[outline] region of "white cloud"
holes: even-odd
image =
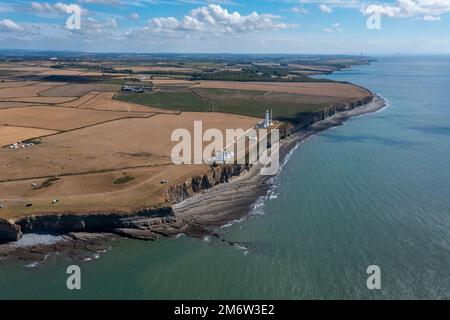
[[[69,5],[63,4],[65,3],[58,2],[54,4],[51,4],[47,2],[40,3],[38,2],[32,2],[30,6],[31,11],[36,13],[45,14],[65,14],[69,13]]]
[[[337,22],[335,24],[334,22],[331,26],[324,29],[324,32],[330,33],[333,32],[340,32],[342,31],[341,24]]]
[[[0,32],[18,32],[23,31],[23,28],[13,21],[9,19],[2,19],[4,20],[0,20]]]
[[[117,28],[118,26],[116,19],[112,18],[105,21],[101,22],[91,17],[87,17],[87,18],[83,20],[82,27],[83,25],[82,30],[84,29],[86,32],[90,32],[101,33],[110,29]]]
[[[440,16],[426,15],[422,18],[426,21],[438,21],[442,20]]]
[[[359,9],[361,5],[361,1],[359,0],[298,0],[299,3],[310,4],[324,4],[332,7],[349,8],[355,8]]]
[[[328,14],[333,12],[333,9],[331,7],[324,4],[320,4],[322,5],[319,5],[320,12],[321,11],[324,13],[328,13]]]
[[[441,20],[440,15],[450,12],[450,0],[398,0],[393,4],[380,4],[363,6],[361,10],[364,15],[371,15],[377,13],[388,17],[403,18],[409,18],[420,17],[427,21],[432,21]]]
[[[131,21],[132,20],[136,21],[140,19],[140,18],[139,14],[135,13],[131,13],[128,17]]]
[[[79,3],[87,3],[96,4],[113,5],[117,5],[121,3],[121,1],[119,0],[78,0]]]
[[[182,31],[224,33],[248,33],[256,31],[267,31],[294,27],[297,25],[290,25],[280,22],[281,17],[270,14],[260,14],[253,12],[248,15],[242,15],[236,11],[231,13],[227,9],[223,8],[219,5],[210,4],[210,5],[201,7],[194,9],[182,19],[179,20],[173,17],[163,17],[151,19],[148,24],[146,30],[152,32],[178,32]]]
[[[297,13],[306,13],[309,11],[303,7],[295,6],[289,10],[292,12]]]

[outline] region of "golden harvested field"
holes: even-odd
[[[5,126],[1,125],[0,128],[0,147],[15,143],[21,141],[52,134],[57,132],[57,131],[29,128],[9,126]]]
[[[195,175],[203,174],[209,169],[209,165],[173,165],[170,159],[170,152],[174,144],[170,140],[172,131],[178,128],[188,128],[192,133],[194,120],[203,120],[204,130],[208,128],[217,128],[224,131],[226,127],[248,129],[256,123],[258,119],[227,114],[219,114],[212,118],[210,114],[193,112],[180,115],[158,114],[150,118],[134,119],[123,119],[38,139],[42,142],[29,148],[14,150],[0,148],[0,199],[7,206],[0,211],[1,217],[8,218],[43,212],[71,212],[78,213],[98,211],[103,212],[129,211],[152,206],[165,201],[165,194],[169,187],[183,183]],[[40,185],[52,176],[58,176],[58,180],[48,187],[35,189],[30,186],[34,183]],[[114,184],[115,180],[126,175],[131,175],[135,179],[124,184]],[[51,205],[51,201],[56,198],[62,201],[56,205]],[[32,202],[33,206],[25,209],[25,204]],[[159,183],[162,179],[170,181],[166,184]]]
[[[85,109],[90,109],[107,111],[136,112],[145,112],[150,113],[154,112],[167,113],[177,113],[173,111],[149,107],[144,106],[113,99],[115,92],[90,92],[76,100],[61,104],[59,106],[70,107]]]
[[[0,100],[0,109],[5,108],[9,108],[24,107],[36,105],[32,103],[14,102],[1,102]]]
[[[47,76],[53,75],[57,75],[74,76],[79,75],[84,72],[80,70],[70,69],[59,69],[61,70],[55,69],[50,69],[46,68],[48,69],[42,70],[42,72],[38,74],[40,75]]]
[[[34,97],[27,97],[5,98],[0,98],[0,103],[1,101],[6,102],[21,102],[39,104],[58,104],[63,103],[77,99],[77,97],[43,97],[38,96]]]
[[[38,82],[32,85],[39,86],[63,86],[68,84],[69,83],[61,82],[55,82],[47,81],[49,82],[43,81],[39,81],[41,82]]]
[[[38,213],[67,213],[106,212],[110,213],[119,212],[128,212],[154,206],[166,201],[165,195],[170,187],[190,180],[192,176],[203,174],[210,170],[208,165],[171,165],[152,168],[132,169],[72,176],[64,176],[47,188],[35,189],[31,188],[31,183],[41,184],[48,179],[33,179],[11,182],[0,183],[0,198],[5,206],[0,212],[0,217],[8,219]],[[115,180],[126,175],[132,176],[136,179],[125,184],[114,184]],[[51,201],[56,198],[60,200],[58,204],[52,206]],[[168,180],[167,184],[160,184],[161,179]],[[32,207],[24,207],[28,203],[33,203]]]
[[[275,92],[290,93],[310,95],[350,98],[356,99],[358,98],[362,98],[368,95],[368,91],[362,88],[350,84],[338,83],[315,82],[297,83],[278,83],[274,82],[270,83],[258,82],[238,82],[216,81],[202,81],[198,84],[192,87],[199,88],[232,89],[239,90],[247,90],[262,91]]]
[[[198,69],[182,67],[178,67],[150,66],[115,66],[114,69],[119,71],[124,70],[131,70],[135,72],[150,71],[172,72],[184,72],[188,73],[192,72],[201,71]]]
[[[47,106],[35,106],[22,108],[4,109],[0,109],[0,124],[15,125],[17,126],[32,127],[53,130],[70,130],[98,123],[126,117],[144,117],[152,115],[152,113],[115,112],[107,112],[92,110],[86,110],[75,108],[66,108]]]
[[[1,88],[0,91],[0,99],[11,98],[33,97],[37,97],[39,92],[52,88],[52,86],[35,86],[29,85],[29,86],[6,88]]]
[[[56,86],[52,87],[40,92],[40,96],[69,97],[77,96],[80,97],[92,91],[118,91],[121,89],[121,85],[109,84],[97,84],[71,84],[60,86]]]
[[[40,83],[36,81],[0,81],[0,88],[11,88],[28,86]]]
[[[179,115],[158,114],[150,118],[132,119],[122,119],[68,132],[63,132],[56,135],[41,139],[42,143],[33,147],[13,152],[9,150],[0,150],[0,171],[8,165],[8,171],[2,172],[1,177],[5,179],[24,179],[29,177],[58,175],[62,173],[69,174],[142,166],[171,164],[170,152],[175,143],[170,141],[173,130],[184,127],[192,132],[195,119],[203,122],[204,131],[208,128],[216,128],[225,132],[225,128],[237,128],[248,129],[254,126],[258,119],[227,114],[218,114],[214,117],[207,113],[200,113],[192,112]]]
[[[188,81],[190,80],[185,80],[179,79],[181,80],[175,79],[152,79],[151,82],[156,85],[169,85],[180,84],[184,84],[193,85],[198,84],[198,82]]]

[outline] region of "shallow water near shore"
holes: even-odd
[[[100,253],[89,261],[72,261],[63,255],[49,257],[45,263],[31,266],[18,261],[0,262],[0,298],[64,298],[87,299],[93,298],[156,299],[172,298],[197,299],[281,298],[290,299],[317,298],[450,298],[450,107],[448,101],[448,89],[450,85],[450,57],[380,57],[378,62],[336,73],[326,77],[362,85],[386,98],[390,105],[382,111],[350,119],[342,126],[328,130],[306,140],[293,152],[274,182],[272,193],[257,205],[251,217],[218,230],[223,239],[237,243],[233,246],[214,237],[204,241],[183,236],[151,242],[124,239],[116,241],[110,251]],[[75,263],[82,269],[82,291],[66,290],[66,267]],[[381,268],[382,290],[371,291],[366,288],[366,267],[377,264]]]

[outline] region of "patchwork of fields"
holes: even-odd
[[[148,106],[154,106],[165,109],[183,111],[232,113],[254,117],[261,117],[267,109],[272,109],[274,119],[294,119],[306,113],[316,112],[334,104],[359,99],[370,94],[366,90],[349,84],[335,83],[300,83],[290,84],[268,83],[243,83],[208,81],[203,81],[199,83],[194,83],[190,86],[169,85],[157,86],[154,91],[137,95],[130,93],[122,93],[116,96],[117,100]]]
[[[94,72],[78,69],[56,69],[31,64],[29,65],[0,64],[5,74],[0,73],[0,202],[3,206],[0,211],[0,219],[45,212],[66,213],[101,212],[127,212],[167,202],[167,189],[189,181],[194,175],[203,174],[210,169],[209,165],[173,165],[171,159],[171,150],[175,143],[171,141],[171,133],[177,129],[187,129],[192,135],[194,121],[202,121],[203,129],[216,128],[223,132],[227,129],[251,129],[262,118],[266,109],[272,109],[275,119],[294,119],[302,115],[317,111],[336,103],[353,101],[369,94],[363,89],[349,84],[333,83],[264,83],[212,81],[191,81],[173,78],[142,80],[149,89],[143,93],[121,92],[122,84],[127,81],[124,74]],[[173,72],[173,67],[149,68],[141,65],[134,70]],[[8,148],[12,144],[29,140],[35,142],[24,147]],[[191,65],[185,71],[190,72],[199,66]]]

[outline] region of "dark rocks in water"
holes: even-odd
[[[115,229],[115,233],[116,233],[121,236],[135,239],[144,240],[148,240],[152,241],[157,240],[159,236],[155,233],[149,230],[143,229],[135,229],[121,228],[117,228],[119,229]]]
[[[0,243],[5,242],[17,241],[21,239],[22,235],[21,229],[20,226],[11,223],[6,220],[2,219],[0,219]]]

